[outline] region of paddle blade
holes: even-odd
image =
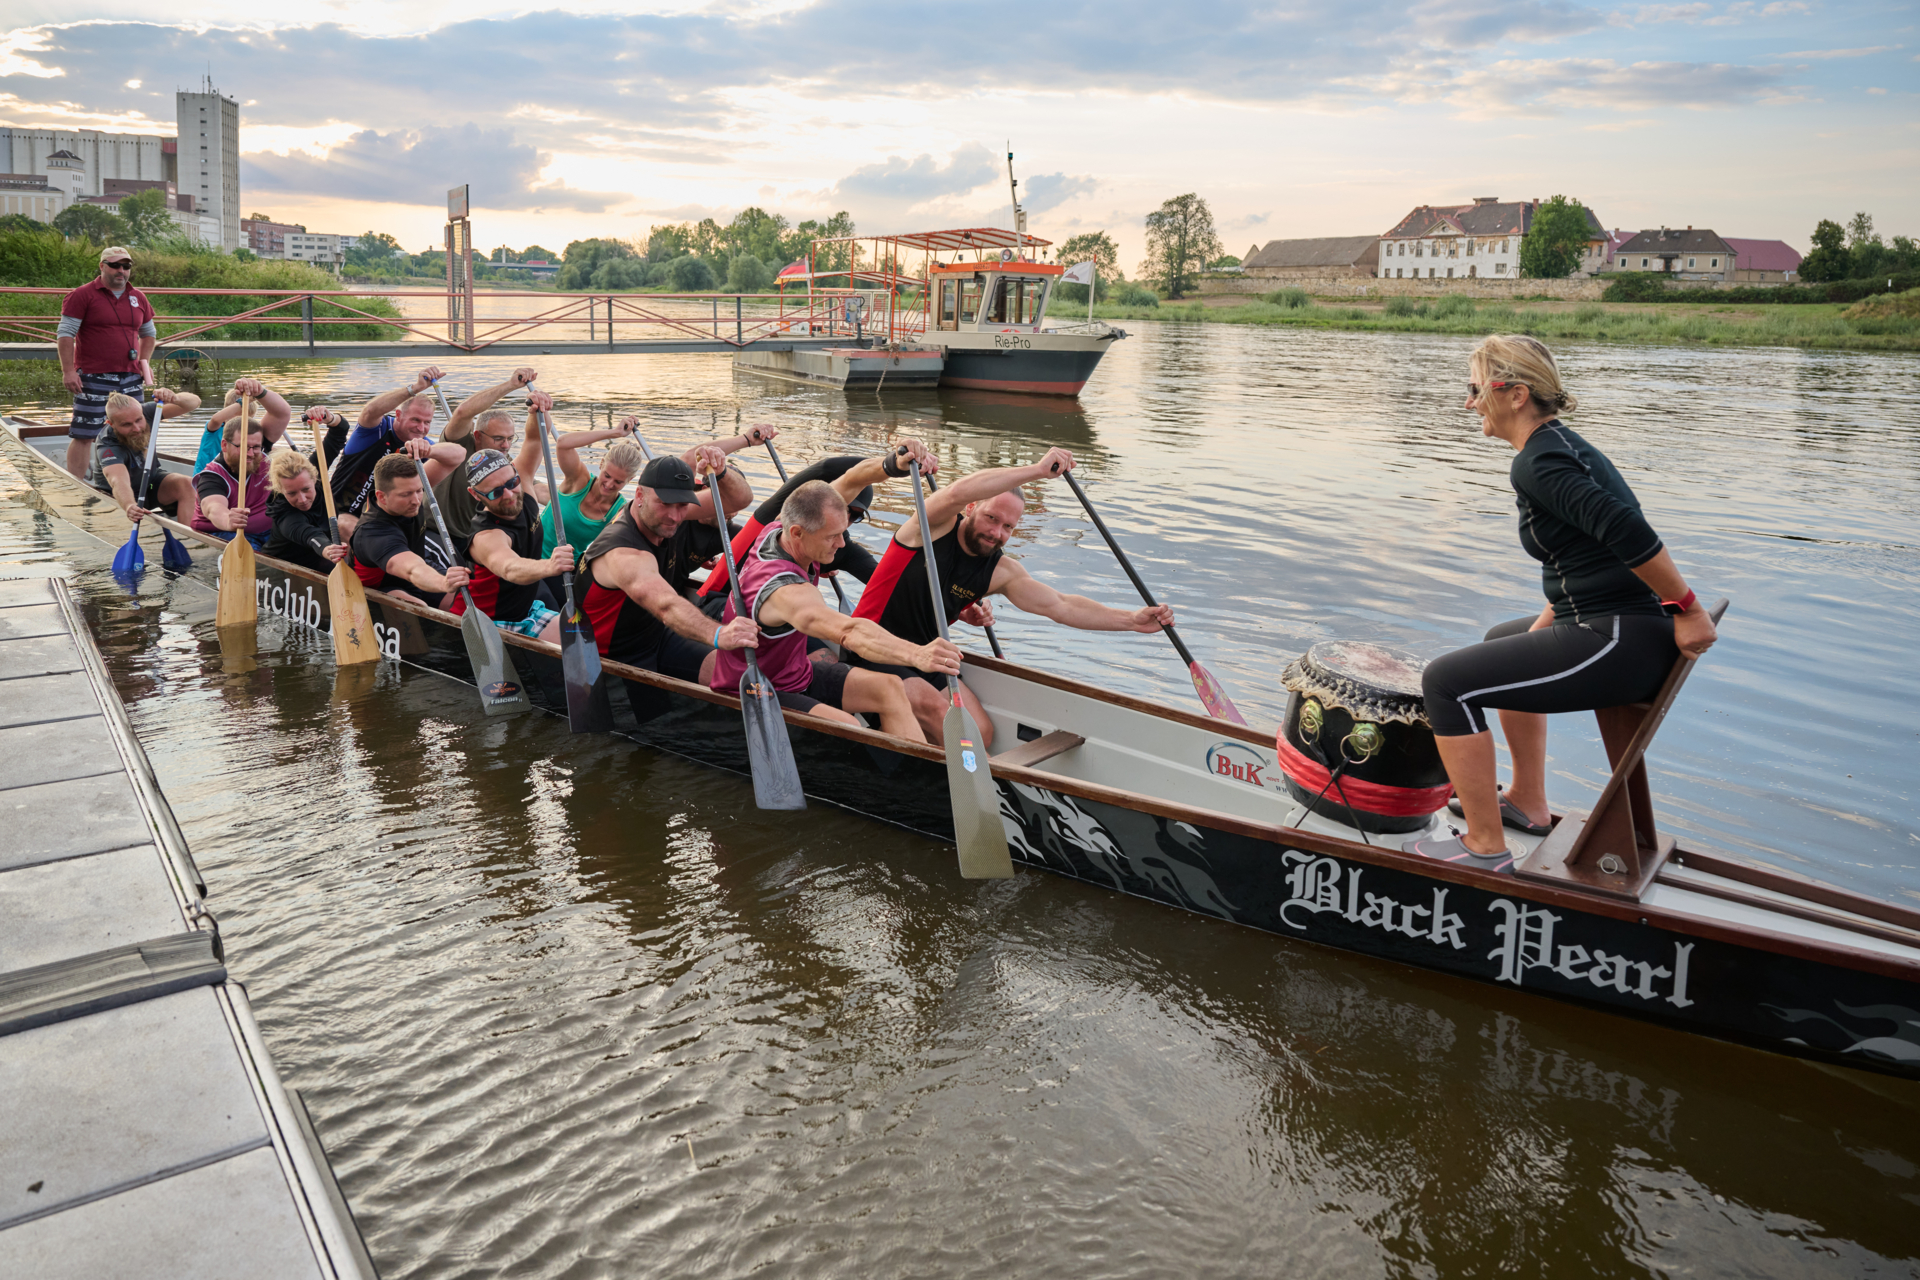
[[[595,636],[581,611],[576,609],[570,591],[564,599],[560,628],[563,673],[570,730],[575,733],[608,732],[614,727]]]
[[[977,724],[964,706],[955,700],[949,707],[943,723],[948,779],[961,877],[975,879],[1012,877],[1013,869],[1000,814],[1000,800]]]
[[[139,527],[135,524],[130,531],[129,539],[116,552],[112,560],[111,569],[116,574],[134,573],[145,568],[144,552],[139,542]]]
[[[529,709],[531,704],[494,622],[474,606],[469,598],[468,606],[462,616],[461,630],[467,653],[481,697],[483,713],[489,716],[511,715]]]
[[[1197,661],[1190,664],[1190,673],[1195,689],[1207,712],[1212,717],[1244,726],[1248,723],[1235,706],[1215,677]]]
[[[216,626],[220,650],[222,670],[228,673],[239,674],[254,671],[258,665],[255,659],[257,652],[257,627],[247,624],[232,627]]]
[[[162,526],[164,539],[162,560],[163,568],[177,572],[191,569],[194,563],[188,550],[175,536],[170,530]]]
[[[236,534],[221,554],[216,622],[216,627],[246,626],[257,622],[257,602],[254,553],[244,534]]]
[[[371,614],[360,579],[346,564],[338,564],[330,571],[327,583],[329,614],[337,667],[376,662],[382,655],[376,640]]]
[[[778,697],[771,685],[762,678],[756,664],[750,660],[739,687],[751,774],[758,808],[769,810],[799,810],[807,807]]]

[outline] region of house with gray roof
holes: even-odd
[[[1712,231],[1689,226],[1683,230],[1667,228],[1643,230],[1614,249],[1606,267],[1609,272],[1663,272],[1683,280],[1718,281],[1732,280],[1736,267],[1737,249]]]
[[[1250,251],[1240,268],[1246,276],[1277,279],[1350,275],[1372,277],[1375,273],[1379,241],[1377,237],[1368,235],[1268,241],[1265,246]]]
[[[1378,266],[1380,278],[1457,279],[1465,278],[1511,279],[1520,276],[1520,244],[1530,230],[1541,201],[1502,202],[1498,197],[1480,197],[1465,205],[1418,206],[1380,238]],[[1609,235],[1589,207],[1589,239],[1576,275],[1594,275],[1608,263]]]

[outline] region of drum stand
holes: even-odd
[[[1591,813],[1570,809],[1529,857],[1513,865],[1514,876],[1629,900],[1639,900],[1674,849],[1674,838],[1656,831],[1644,760],[1645,753],[1698,659],[1679,657],[1653,702],[1598,708],[1595,713],[1613,771]],[[1724,597],[1708,611],[1716,624],[1730,603]]]

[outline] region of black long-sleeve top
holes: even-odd
[[[1572,623],[1613,614],[1661,615],[1664,611],[1656,594],[1630,570],[1650,561],[1664,545],[1642,514],[1636,497],[1612,463],[1602,453],[1556,418],[1536,430],[1517,454],[1509,472],[1517,496],[1521,546],[1543,565],[1543,585],[1557,622]]]
[[[267,555],[301,565],[322,573],[329,573],[334,565],[321,553],[333,540],[323,500],[317,498],[311,509],[303,511],[295,507],[283,496],[276,493],[269,500],[266,508],[272,530],[264,550]]]

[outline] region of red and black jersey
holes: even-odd
[[[594,577],[595,563],[607,552],[622,549],[638,550],[653,556],[663,579],[677,592],[684,595],[692,584],[691,573],[722,549],[721,535],[713,525],[692,521],[683,522],[673,536],[655,544],[640,528],[634,516],[636,507],[630,503],[588,546],[575,580],[575,589],[586,591],[580,606],[594,632],[598,649],[608,658],[646,666],[668,630],[663,622],[620,589],[603,586]]]
[[[355,573],[366,587],[383,590],[412,589],[409,580],[387,572],[386,566],[399,555],[409,551],[419,556],[439,573],[450,567],[438,541],[427,536],[421,515],[408,518],[396,517],[374,502],[357,525],[351,541]]]
[[[485,565],[473,558],[469,589],[477,609],[496,621],[517,622],[526,618],[539,591],[539,582],[517,584],[501,578]],[[513,554],[523,559],[539,561],[542,543],[541,508],[531,495],[523,495],[518,513],[510,519],[503,519],[479,506],[470,524],[474,538],[489,530],[498,530],[506,534]],[[450,611],[459,616],[465,609],[465,598],[457,595]]]
[[[875,622],[900,639],[919,646],[940,638],[939,624],[933,614],[922,548],[907,548],[896,539],[890,543],[853,614]],[[951,624],[963,610],[987,596],[1002,550],[997,548],[985,558],[967,554],[960,548],[960,522],[932,544],[944,596],[946,622]]]

